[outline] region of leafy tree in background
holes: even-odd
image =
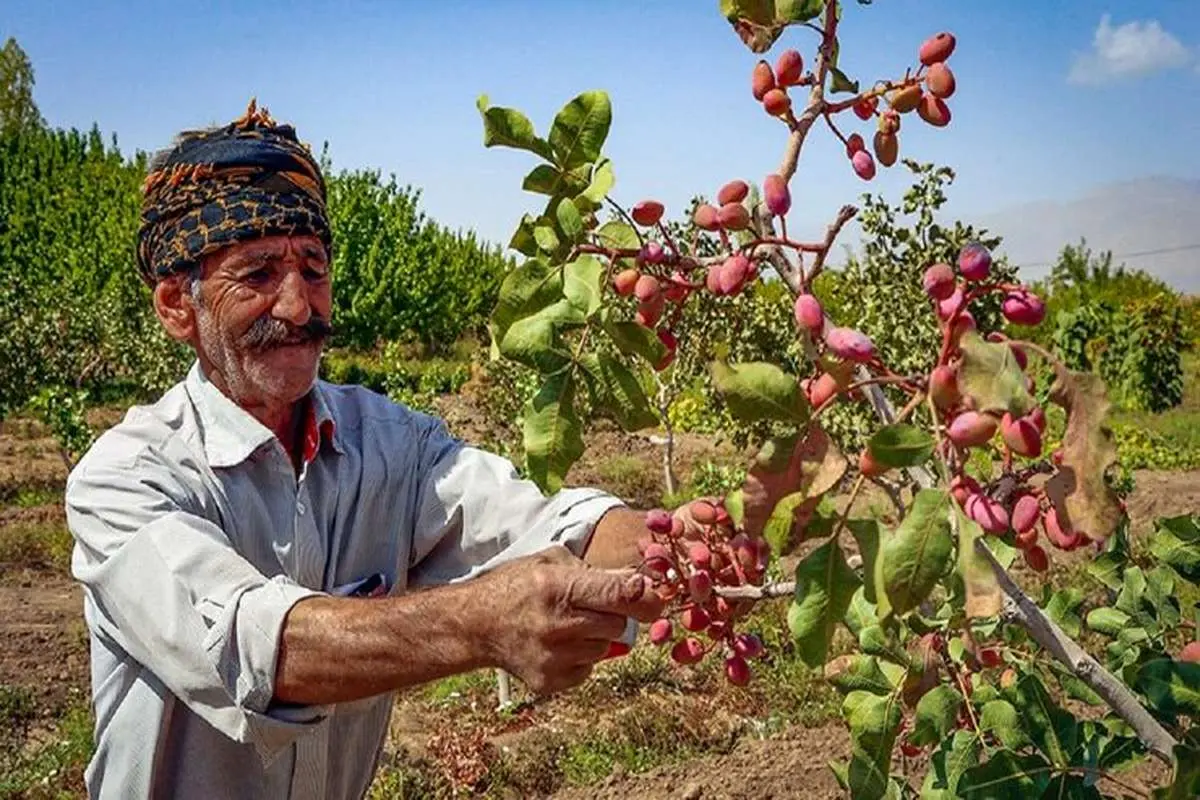
[[[1183,400],[1183,352],[1193,346],[1185,327],[1185,304],[1179,294],[1164,282],[1142,270],[1114,264],[1111,250],[1095,255],[1083,239],[1076,245],[1066,245],[1040,289],[1048,299],[1046,320],[1034,331],[1034,338],[1053,348],[1072,368],[1097,372],[1104,378],[1119,405],[1129,409],[1159,412],[1176,406]]]
[[[1141,269],[1130,268],[1123,264],[1113,266],[1113,252],[1105,251],[1094,255],[1084,238],[1078,244],[1064,246],[1049,274],[1041,285],[1048,296],[1048,317],[1061,308],[1070,308],[1086,302],[1113,302],[1119,305],[1128,300],[1157,298],[1161,295],[1173,296],[1177,294],[1167,283]]]
[[[0,49],[0,133],[9,134],[41,127],[45,124],[33,99],[34,73],[31,61],[15,39],[10,37]]]
[[[154,317],[146,291],[133,266],[133,244],[137,223],[139,186],[145,170],[145,157],[124,158],[114,140],[107,144],[96,127],[87,132],[47,129],[32,99],[32,71],[20,47],[11,39],[3,51],[0,120],[0,350],[6,356],[0,368],[0,416],[20,408],[44,387],[89,391],[95,400],[118,384],[135,391],[151,391],[175,381],[183,357],[181,348],[166,337]]]
[[[378,170],[343,171],[333,175],[327,155],[322,156],[328,178],[330,215],[335,244],[333,275],[335,287],[334,325],[339,345],[371,350],[383,341],[415,338],[428,353],[442,352],[465,334],[481,335],[505,273],[515,266],[498,247],[480,242],[473,233],[455,233],[431,220],[419,208],[420,192],[409,186],[401,187],[393,175],[385,182]]]

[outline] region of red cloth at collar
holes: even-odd
[[[311,463],[315,458],[322,439],[331,440],[334,434],[334,419],[326,419],[318,426],[315,405],[311,400],[306,405],[305,433],[303,443],[303,458],[305,463]]]

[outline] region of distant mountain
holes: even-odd
[[[1028,280],[1044,276],[1064,245],[1078,243],[1082,237],[1095,255],[1111,249],[1115,265],[1123,263],[1132,268],[1141,268],[1185,292],[1200,293],[1200,181],[1165,178],[1142,179],[1106,185],[1072,201],[1028,203],[965,220],[1004,238],[1000,250],[1009,257],[1010,262],[1022,266],[1021,276]],[[1147,251],[1168,251],[1141,255]]]

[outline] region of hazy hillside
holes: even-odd
[[[1032,203],[1005,209],[968,220],[1004,237],[1003,251],[1018,265],[1036,265],[1022,271],[1026,278],[1043,276],[1063,245],[1085,238],[1093,252],[1113,250],[1115,262],[1142,268],[1187,292],[1200,292],[1200,181],[1163,178],[1153,178],[1107,185],[1073,201]],[[1170,250],[1153,254],[1123,256],[1153,250]]]

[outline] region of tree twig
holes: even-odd
[[[812,269],[806,277],[809,284],[819,275],[823,268],[829,252],[832,248],[833,244],[844,225],[858,213],[857,207],[847,204],[840,209],[833,223],[828,227],[822,249],[817,254]]]
[[[760,586],[749,584],[737,586],[720,586],[713,589],[714,593],[727,599],[742,600],[761,600],[792,596],[795,592],[796,585],[794,581],[765,584]]]
[[[871,482],[884,491],[887,495],[896,509],[898,515],[901,519],[905,516],[906,510],[900,493],[900,489],[882,478],[877,476],[870,477]]]
[[[836,541],[846,523],[853,506],[858,497],[860,491],[867,477],[860,472],[853,484],[846,506],[840,515],[830,537]]]

